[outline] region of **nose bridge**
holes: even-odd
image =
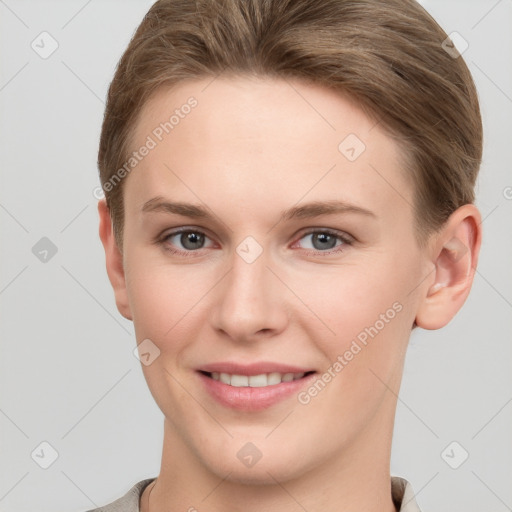
[[[267,252],[262,250],[256,251],[257,248],[248,240],[247,244],[241,243],[233,254],[231,260],[231,270],[226,277],[220,290],[213,317],[215,327],[222,330],[234,339],[247,339],[261,331],[270,332],[277,332],[284,328],[287,320],[287,316],[285,308],[273,275],[267,267],[270,256]]]

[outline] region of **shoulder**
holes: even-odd
[[[391,476],[392,497],[397,511],[402,512],[421,512],[415,500],[415,494],[411,485],[408,481],[401,477]]]
[[[145,488],[155,479],[153,478],[143,480],[135,484],[125,495],[113,502],[98,508],[86,512],[139,512],[139,503],[140,497]],[[412,487],[408,481],[399,477],[392,477],[391,480],[393,499],[397,507],[400,512],[420,512],[415,500],[415,496]]]
[[[87,511],[88,512],[139,512],[139,501],[142,493],[146,486],[152,482],[154,478],[143,480],[137,483],[122,497],[111,503],[98,508]]]

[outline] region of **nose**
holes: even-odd
[[[286,304],[284,287],[271,270],[267,266],[269,262],[264,251],[259,258],[250,263],[246,261],[236,253],[233,254],[231,269],[216,289],[215,305],[211,317],[212,326],[236,342],[250,342],[258,339],[271,337],[285,330],[289,320],[289,316]]]

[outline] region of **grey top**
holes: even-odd
[[[87,512],[140,512],[139,503],[140,497],[146,486],[150,484],[156,478],[149,478],[141,481],[134,485],[124,496],[109,504],[93,510]],[[421,512],[416,503],[414,493],[412,487],[405,479],[398,477],[391,477],[392,491],[393,500],[399,512]]]

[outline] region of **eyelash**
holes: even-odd
[[[343,252],[346,250],[346,246],[351,246],[355,240],[351,235],[326,228],[321,229],[312,229],[302,234],[297,241],[301,240],[307,236],[314,234],[325,234],[333,236],[342,243],[329,250],[321,251],[323,250],[309,249],[305,249],[307,256],[312,254],[326,256]],[[168,239],[182,233],[195,233],[208,237],[205,233],[197,229],[187,228],[181,228],[170,232],[157,239],[156,243],[162,246],[167,251],[174,254],[186,257],[195,257],[195,253],[199,252],[202,249],[190,250],[178,250],[171,247],[167,242]]]

